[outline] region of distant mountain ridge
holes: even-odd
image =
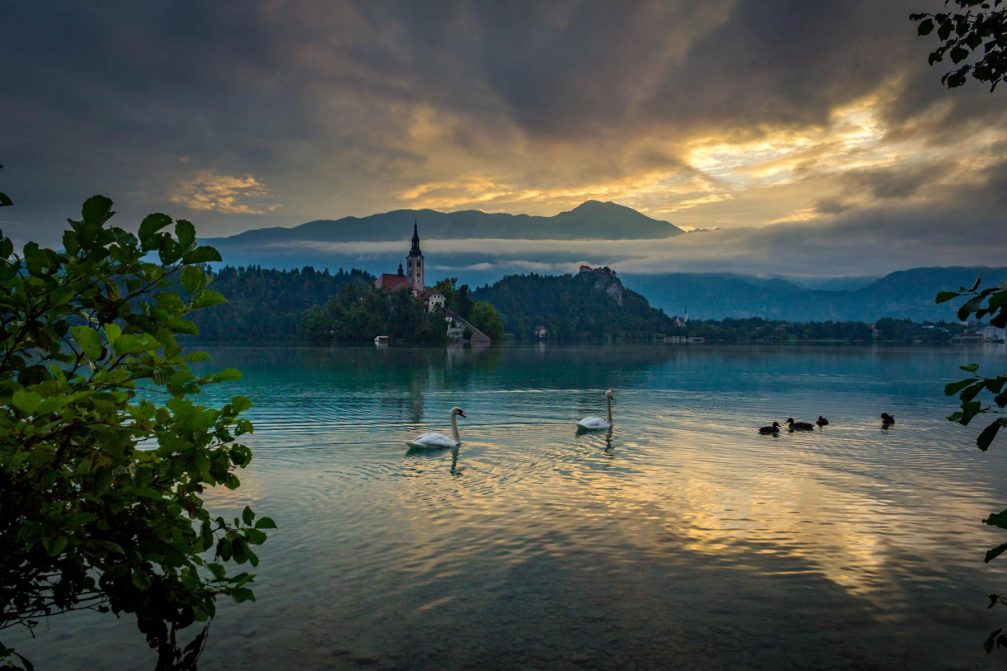
[[[323,242],[368,241],[402,241],[411,230],[414,220],[419,223],[421,237],[425,239],[475,238],[584,240],[589,239],[661,239],[685,233],[669,222],[656,220],[628,207],[609,202],[589,200],[573,209],[551,216],[483,212],[476,210],[445,212],[428,209],[403,209],[361,217],[346,217],[336,220],[315,220],[290,228],[275,227],[250,230],[234,236],[205,240],[225,253],[234,248],[258,247],[300,241]]]
[[[954,309],[948,304],[934,304],[936,292],[970,285],[980,276],[987,287],[1007,280],[1007,268],[973,267],[912,268],[891,273],[861,288],[853,290],[816,290],[803,288],[785,279],[719,274],[694,274],[634,275],[624,276],[625,284],[646,296],[653,305],[671,314],[683,315],[687,310],[690,318],[708,319],[760,317],[793,321],[857,321],[872,322],[884,317],[922,321],[955,320]]]

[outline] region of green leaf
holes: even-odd
[[[134,354],[157,349],[161,345],[156,339],[147,334],[127,334],[119,337],[113,345],[114,350],[119,354]]]
[[[219,262],[223,259],[215,248],[208,246],[200,246],[185,253],[182,258],[184,264],[196,264],[212,262]]]
[[[53,557],[57,556],[67,547],[69,540],[65,535],[60,534],[54,537],[43,537],[43,547],[48,555]]]
[[[86,200],[82,207],[82,217],[85,222],[94,225],[102,225],[115,213],[111,211],[112,203],[109,198],[99,195],[94,195]]]
[[[207,279],[206,275],[199,266],[187,266],[182,269],[180,280],[185,290],[190,293],[194,293],[205,285]]]
[[[1001,426],[1000,421],[996,420],[989,425],[978,435],[976,442],[980,450],[986,451],[996,436]]]
[[[241,379],[241,372],[234,368],[227,368],[214,373],[210,377],[215,382],[221,382],[236,381]]]
[[[959,393],[963,389],[975,382],[975,378],[966,378],[966,379],[947,384],[945,387],[944,392],[946,396],[953,396]]]
[[[1007,543],[1004,543],[987,551],[985,555],[984,561],[988,563],[995,558],[1007,551]]]
[[[195,229],[192,223],[186,220],[178,220],[176,223],[175,230],[176,236],[180,244],[185,248],[190,247],[195,241],[196,236]]]
[[[228,302],[226,298],[218,292],[208,289],[203,289],[193,296],[191,303],[191,309],[201,309]]]
[[[247,525],[251,525],[254,520],[255,515],[249,506],[245,506],[242,512],[242,518],[243,522]]]
[[[959,366],[962,371],[974,373],[978,370],[979,366],[977,363],[970,363],[970,364]]]
[[[13,205],[12,200],[4,193],[0,192],[0,207]]]
[[[104,330],[108,343],[114,345],[115,341],[119,338],[122,332],[121,328],[117,325],[113,323],[104,324]]]
[[[959,292],[953,291],[942,291],[937,294],[935,301],[938,304],[946,302],[955,298],[960,295]]]
[[[18,410],[27,415],[32,414],[39,406],[43,399],[41,395],[33,391],[22,389],[14,393],[12,399],[12,403]]]
[[[146,249],[151,249],[159,245],[153,236],[159,231],[172,223],[172,219],[168,215],[161,213],[153,213],[146,216],[139,227],[138,236],[145,250]]]
[[[252,403],[250,399],[244,396],[234,396],[231,401],[232,410],[236,413],[242,412],[252,407]]]
[[[278,527],[273,520],[269,517],[260,517],[255,524],[255,529],[275,529]]]
[[[918,26],[918,35],[923,36],[928,35],[934,29],[934,24],[932,19],[927,19],[920,22]]]
[[[87,326],[74,326],[69,329],[73,339],[89,359],[96,361],[101,358],[102,348],[102,344],[101,339],[97,331]]]

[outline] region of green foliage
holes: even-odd
[[[980,415],[993,418],[978,435],[976,441],[978,448],[984,451],[989,448],[1001,428],[1007,424],[1003,411],[1007,403],[1007,374],[988,377],[980,375],[978,364],[961,365],[962,370],[972,376],[945,385],[945,394],[959,398],[961,410],[951,414],[949,420],[968,426],[971,421]],[[958,319],[965,320],[971,318],[981,319],[988,318],[991,326],[1002,327],[1007,326],[1007,285],[980,289],[980,279],[969,288],[962,287],[957,291],[940,292],[935,300],[940,303],[963,297],[967,299],[957,310]]]
[[[980,432],[976,439],[977,447],[984,452],[990,447],[1002,428],[1007,425],[1007,418],[1003,411],[1007,403],[1007,373],[988,378],[979,374],[979,365],[972,363],[960,367],[969,377],[947,384],[944,391],[947,396],[956,396],[960,403],[960,410],[949,416],[949,420],[966,425],[980,415],[993,418]],[[988,318],[990,325],[1003,328],[1007,323],[1007,284],[980,289],[981,282],[978,278],[970,288],[961,287],[958,291],[945,291],[938,294],[935,300],[940,303],[964,297],[965,301],[957,311],[958,319],[965,320],[972,317],[978,319]],[[1007,637],[1000,628],[990,634],[985,643],[987,654],[995,648],[1007,647]],[[1007,510],[989,515],[983,522],[988,525],[1007,529]],[[1007,551],[1007,542],[987,550],[983,561],[989,562]],[[999,603],[1007,604],[1007,598],[998,594],[990,594],[990,608]]]
[[[393,340],[413,343],[436,344],[444,342],[446,329],[443,311],[439,309],[428,313],[423,302],[417,299],[407,290],[374,289],[369,283],[359,279],[345,285],[321,307],[310,308],[304,313],[300,329],[302,337],[314,343],[323,344],[337,342],[369,342],[379,335],[387,335]]]
[[[494,285],[480,288],[473,295],[474,300],[488,302],[496,308],[508,330],[518,340],[533,339],[536,326],[545,326],[551,339],[564,342],[616,341],[633,342],[652,342],[656,334],[669,332],[673,321],[661,311],[652,308],[643,296],[625,288],[612,272],[605,268],[572,276],[514,275],[505,277]]]
[[[225,267],[212,274],[212,287],[228,298],[227,302],[200,311],[190,319],[198,328],[200,339],[210,341],[245,342],[295,341],[298,337],[298,333],[305,311],[309,308],[322,306],[343,287],[350,284],[371,284],[374,277],[361,270],[331,272],[307,267],[291,270],[277,270],[251,266],[238,268]],[[197,279],[204,276],[200,268],[189,266],[193,273],[187,277],[184,271],[180,279],[186,291],[193,292],[202,288]]]
[[[492,304],[485,301],[476,301],[472,307],[469,321],[477,328],[488,336],[495,342],[499,342],[503,339],[504,333],[504,326],[501,317]]]
[[[137,235],[107,224],[113,215],[111,200],[96,195],[84,203],[80,221],[71,221],[60,252],[28,242],[20,255],[0,231],[0,339],[0,605],[0,629],[15,625],[34,626],[40,617],[83,608],[134,614],[139,628],[158,651],[163,669],[197,657],[206,633],[197,637],[198,645],[179,654],[175,645],[175,631],[214,617],[216,596],[228,595],[238,601],[253,599],[251,573],[228,571],[227,564],[255,566],[259,561],[252,547],[261,544],[273,522],[246,509],[241,519],[227,520],[205,509],[202,496],[208,486],[239,487],[235,471],[248,465],[252,452],[236,440],[253,427],[238,415],[251,404],[241,396],[216,409],[190,400],[205,385],[237,377],[236,370],[197,375],[188,364],[206,359],[201,353],[185,354],[175,336],[196,332],[189,313],[221,301],[200,265],[221,259],[214,248],[197,246],[192,224],[157,213],[145,218]],[[0,665],[21,656],[0,645]]]
[[[1007,74],[1007,5],[1004,0],[953,0],[961,12],[915,13],[909,17],[916,22],[918,35],[925,36],[935,31],[941,43],[929,56],[929,63],[933,65],[943,61],[946,56],[957,67],[945,73],[941,78],[942,83],[951,88],[963,85],[970,76],[976,80],[990,84],[992,92]]]

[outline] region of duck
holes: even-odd
[[[605,392],[605,396],[607,408],[607,420],[599,417],[589,416],[583,418],[576,423],[579,431],[593,431],[610,429],[613,425],[612,412],[612,401],[614,398],[614,391],[610,389]]]
[[[811,431],[816,427],[812,424],[807,422],[797,422],[792,418],[788,418],[786,422],[790,431]]]
[[[819,416],[815,423],[818,427],[823,427],[830,424],[829,420],[823,416]]]
[[[464,412],[460,407],[452,407],[449,414],[452,430],[452,438],[440,433],[426,433],[422,434],[411,441],[406,441],[406,445],[412,448],[434,449],[445,448],[454,448],[460,446],[461,444],[457,423],[457,417],[467,418]]]
[[[895,424],[895,418],[891,415],[885,412],[886,413],[881,413],[882,425],[885,426],[890,426]]]
[[[758,430],[759,433],[765,435],[778,435],[780,431],[780,426],[779,422],[774,421],[771,425],[760,427]]]

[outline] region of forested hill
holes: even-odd
[[[215,273],[211,287],[226,297],[228,303],[195,312],[190,318],[199,326],[199,339],[233,342],[292,340],[297,338],[299,325],[307,308],[322,305],[343,286],[352,283],[371,284],[375,278],[366,272],[355,270],[331,273],[327,270],[316,270],[310,266],[293,270],[276,270],[254,266],[237,268],[228,266]]]
[[[606,268],[597,268],[574,275],[546,276],[536,274],[507,276],[491,286],[482,287],[474,292],[473,299],[490,302],[500,314],[507,332],[520,340],[533,339],[535,329],[542,325],[548,332],[547,339],[563,341],[652,341],[655,334],[669,333],[673,321],[662,311],[652,308],[643,296],[624,287],[614,272]]]

